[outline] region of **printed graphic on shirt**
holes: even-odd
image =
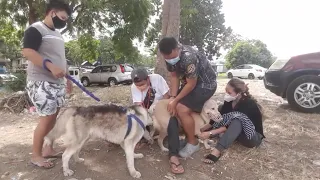
[[[195,67],[196,69],[195,64],[191,64],[189,65],[188,65],[187,69],[187,73],[191,73],[195,72]]]

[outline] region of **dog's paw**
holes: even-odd
[[[130,175],[134,178],[140,178],[141,177],[141,173],[137,171],[134,171],[130,172]]]
[[[143,154],[139,153],[138,154],[134,154],[134,158],[139,159],[143,158],[145,156]]]
[[[86,160],[82,158],[78,158],[74,160],[78,163],[81,163],[85,161]]]
[[[64,176],[72,176],[74,173],[75,172],[69,169],[65,169],[67,170],[63,170]]]
[[[161,150],[165,152],[169,152],[169,149],[168,148],[162,147]]]

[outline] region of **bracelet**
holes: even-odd
[[[44,69],[48,71],[51,71],[47,68],[46,63],[47,62],[53,63],[50,61],[52,60],[46,59],[44,59],[43,61],[43,65],[42,63]]]

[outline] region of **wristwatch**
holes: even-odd
[[[214,138],[214,136],[210,130],[209,135],[210,140],[212,138]]]

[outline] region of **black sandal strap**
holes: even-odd
[[[215,163],[219,160],[220,156],[218,157],[214,156],[216,155],[208,154],[209,155],[205,156],[205,159],[213,161]]]

